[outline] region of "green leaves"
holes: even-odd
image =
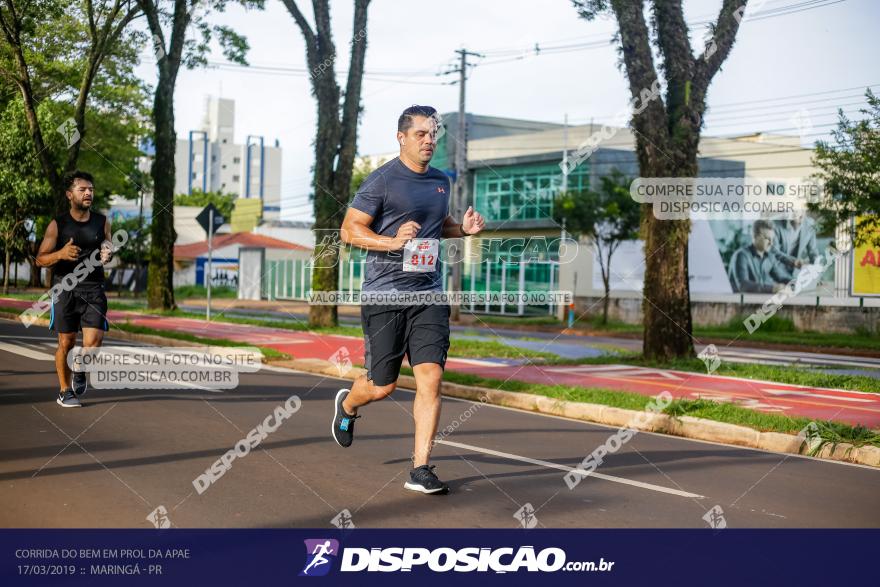
[[[228,222],[231,217],[234,206],[235,195],[229,194],[224,194],[221,192],[203,192],[200,190],[194,189],[191,194],[179,194],[174,197],[174,204],[185,206],[206,206],[209,204],[213,204]]]
[[[640,218],[640,205],[630,196],[629,187],[631,180],[615,169],[608,175],[600,178],[600,189],[596,191],[571,192],[560,194],[555,203],[555,221],[561,224],[565,220],[566,230],[577,238],[582,236],[608,244],[637,238]]]
[[[866,116],[861,121],[851,121],[840,110],[838,125],[833,132],[834,144],[823,141],[817,141],[813,163],[821,169],[814,177],[824,183],[824,195],[820,200],[809,205],[810,211],[819,217],[822,228],[833,231],[837,225],[849,227],[852,216],[868,216],[858,225],[856,245],[864,244],[867,235],[880,225],[880,98],[867,89],[865,94],[868,107],[860,111]],[[880,246],[880,235],[871,244]]]

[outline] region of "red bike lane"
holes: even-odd
[[[449,358],[447,369],[500,380],[514,380],[537,384],[597,387],[654,396],[667,390],[673,397],[691,399],[700,398],[731,403],[759,411],[826,420],[833,420],[880,429],[880,394],[864,392],[809,387],[714,375],[620,365],[523,365],[501,360]],[[321,334],[276,328],[219,322],[206,322],[200,319],[154,316],[111,310],[108,314],[109,324],[120,321],[155,329],[169,330],[207,338],[228,339],[246,344],[269,347],[298,358],[313,358],[334,361],[350,360],[354,364],[363,364],[364,349],[362,337]],[[8,299],[3,301],[5,306],[27,307],[29,302]]]
[[[759,411],[858,424],[871,428],[880,428],[880,394],[864,392],[817,388],[706,374],[618,365],[580,365],[560,366],[520,365],[486,359],[449,358],[447,369],[502,380],[510,379],[539,384],[596,387],[637,393],[653,396],[667,390],[673,397],[691,399],[700,398],[731,403]],[[297,358],[314,358],[328,360],[349,360],[356,364],[363,364],[364,349],[362,337],[318,334],[281,329],[214,322],[208,324],[204,320],[128,315],[132,323],[154,328],[174,330],[211,338],[224,338],[276,349]]]

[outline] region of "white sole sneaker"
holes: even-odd
[[[67,408],[79,408],[83,406],[79,403],[73,404],[66,404],[62,402],[61,398],[57,398],[56,403],[62,407]]]
[[[443,488],[443,487],[431,490],[427,489],[421,485],[409,482],[405,482],[404,487],[407,489],[425,494],[430,494],[441,493],[448,490],[448,488]]]

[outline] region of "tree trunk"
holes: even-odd
[[[315,144],[315,160],[313,181],[315,221],[314,228],[318,237],[313,259],[320,259],[312,273],[312,291],[335,291],[338,287],[340,251],[335,239],[320,238],[334,230],[338,230],[341,224],[340,210],[344,212],[347,197],[340,202],[338,195],[333,192],[334,180],[334,164],[341,134],[338,109],[340,91],[329,71],[314,81],[315,92],[318,104],[318,126]],[[338,308],[334,305],[311,305],[309,313],[309,327],[329,327],[338,325]]]
[[[608,323],[608,319],[610,299],[610,280],[607,275],[603,275],[604,290],[605,294],[603,305],[603,317],[602,324],[605,325]]]
[[[10,260],[11,255],[10,254],[9,246],[7,245],[5,252],[4,266],[3,287],[3,293],[4,295],[8,293],[9,274]]]
[[[657,220],[650,205],[644,205],[642,217],[642,229],[646,252],[643,291],[643,356],[649,359],[662,360],[694,356],[688,265],[688,247],[691,224],[690,220]],[[671,134],[680,140],[668,142],[665,154],[651,149],[643,149],[642,175],[646,177],[696,177],[698,173],[697,156],[698,131],[678,126],[673,128]]]
[[[40,280],[41,272],[41,268],[36,263],[36,256],[38,249],[38,243],[29,241],[28,245],[30,252],[27,257],[27,261],[30,269],[29,282],[28,286],[35,287],[39,287],[41,284]]]
[[[677,357],[692,356],[694,352],[692,332],[687,252],[690,227],[690,221],[658,221],[651,212],[647,211],[643,222],[646,250],[654,252],[646,257],[643,297],[644,332],[643,337],[643,354],[646,358],[661,360]]]
[[[155,155],[151,170],[154,192],[147,291],[148,307],[167,310],[175,308],[173,285],[173,249],[176,236],[174,228],[173,195],[174,191],[176,134],[174,128],[174,116],[173,103],[175,78],[167,73],[167,68],[161,68],[154,99]]]

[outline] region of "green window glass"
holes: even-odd
[[[476,170],[474,181],[474,207],[490,221],[523,220],[544,220],[551,222],[553,211],[553,201],[562,189],[562,175],[559,166],[554,163],[536,165],[520,165],[496,167]],[[568,186],[570,190],[581,190],[589,188],[589,164],[581,164],[568,178]]]

